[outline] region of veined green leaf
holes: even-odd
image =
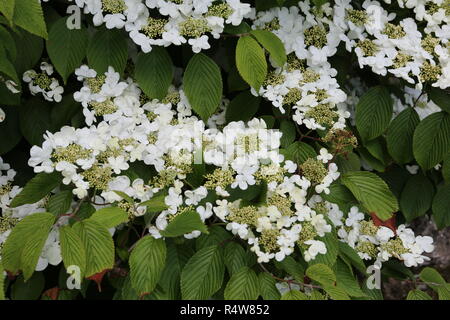
[[[181,290],[183,299],[203,300],[209,298],[221,288],[223,281],[225,268],[220,247],[216,246],[210,246],[197,251],[189,260],[182,271],[181,278]]]
[[[220,69],[212,59],[202,53],[198,53],[192,57],[187,66],[183,77],[184,91],[194,111],[205,121],[215,112],[219,105],[222,97],[223,85]]]
[[[237,272],[232,275],[225,289],[224,296],[226,300],[256,300],[259,295],[259,285],[258,278],[255,272],[251,269],[245,266]]]
[[[397,200],[390,190],[385,182],[379,177],[373,173],[369,172],[349,172],[341,176],[342,183],[352,192],[355,197],[365,208],[367,210],[376,214],[380,219],[385,220],[389,219],[394,212],[398,211],[398,205]]]
[[[135,74],[136,80],[146,95],[151,99],[157,99],[161,100],[167,95],[169,86],[172,82],[173,76],[173,66],[172,61],[166,49],[164,48],[155,46],[150,53],[141,53],[138,57],[135,68]]]
[[[244,80],[258,92],[265,79],[267,74],[267,64],[264,51],[255,39],[250,36],[244,36],[239,38],[236,49],[236,65],[239,73]]]
[[[160,278],[164,268],[166,260],[166,245],[163,239],[155,239],[150,236],[146,236],[141,239],[138,242],[131,253],[129,262],[130,264],[130,272],[132,287],[140,294],[152,292],[156,286]]]
[[[17,224],[13,229],[7,239],[2,250],[2,262],[5,269],[13,273],[16,273],[22,269],[25,280],[29,279],[32,275],[34,271],[43,248],[55,219],[54,215],[45,212],[43,213],[36,213],[26,217]]]
[[[26,204],[31,204],[36,202],[40,200],[58,186],[60,185],[61,181],[61,177],[59,172],[54,172],[49,174],[45,173],[39,173],[27,183],[20,193],[13,199],[10,205],[13,208]]]

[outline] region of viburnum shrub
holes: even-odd
[[[408,224],[426,214],[439,229],[450,226],[450,0],[370,1],[328,0],[63,0],[37,1],[1,0],[0,5],[0,267],[0,299],[86,299],[99,294],[110,299],[278,299],[304,300],[347,299],[383,299],[383,282],[392,277],[412,284],[406,299],[450,299],[450,285],[432,266],[433,237],[416,234]]]

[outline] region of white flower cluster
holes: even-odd
[[[73,97],[82,103],[88,127],[77,129],[65,126],[57,133],[46,132],[43,147],[33,146],[30,152],[29,164],[37,172],[61,172],[64,184],[74,185],[73,192],[77,197],[96,196],[95,203],[109,204],[116,202],[133,216],[140,216],[146,213],[146,207],[139,204],[163,193],[167,208],[156,218],[155,225],[150,225],[149,230],[154,237],[161,237],[160,232],[178,215],[195,209],[203,221],[214,215],[227,223],[227,228],[249,242],[261,262],[274,258],[281,260],[293,251],[296,243],[301,246],[307,260],[313,259],[317,254],[326,252],[325,244],[319,240],[331,227],[325,221],[322,214],[317,213],[306,205],[306,196],[310,187],[317,193],[329,193],[329,185],[340,176],[335,163],[328,163],[332,157],[324,148],[316,158],[309,159],[298,168],[292,161],[284,161],[284,157],[278,151],[281,135],[278,131],[268,130],[263,120],[255,119],[248,122],[232,122],[224,126],[226,101],[205,127],[204,122],[193,116],[191,108],[182,90],[171,88],[163,101],[148,100],[131,78],[121,82],[119,75],[111,68],[103,75],[98,75],[85,65],[75,71],[83,86]],[[131,180],[125,173],[137,160],[154,169],[154,174],[149,181],[138,179]],[[247,203],[232,197],[235,189],[246,190],[250,188],[261,188],[260,192],[265,195],[260,203]],[[209,168],[203,185],[192,187],[189,177],[193,172],[193,165],[203,163]],[[137,203],[131,205],[127,204],[117,191],[124,192]],[[184,236],[190,238],[200,236],[199,230]],[[95,121],[99,121],[97,125],[91,125]],[[298,170],[301,174],[293,174]]]
[[[45,100],[50,101],[60,102],[62,100],[62,96],[64,89],[56,78],[50,76],[54,73],[54,69],[52,65],[43,61],[40,65],[41,72],[39,73],[34,70],[30,70],[26,71],[23,75],[23,81],[28,83],[29,89],[31,94],[34,95],[41,93],[45,99]]]
[[[223,31],[226,23],[236,26],[242,22],[243,18],[252,14],[252,10],[249,4],[242,3],[238,0],[227,0],[221,1],[205,0],[84,0],[76,0],[76,4],[87,13],[94,15],[93,21],[96,26],[105,23],[107,28],[124,28],[135,43],[140,46],[143,52],[150,52],[153,46],[162,46],[189,44],[195,53],[210,48],[209,39],[209,33],[213,38],[218,39]]]
[[[381,268],[382,263],[387,261],[392,257],[399,259],[408,267],[417,266],[430,259],[423,254],[434,251],[433,240],[430,236],[415,236],[414,231],[402,224],[397,227],[395,231],[388,227],[375,225],[372,219],[368,220],[358,207],[353,206],[346,216],[336,204],[327,203],[329,210],[328,215],[333,224],[337,228],[339,238],[357,251],[358,255],[365,260],[373,260],[376,267]]]
[[[299,125],[304,124],[307,128],[323,130],[327,128],[342,129],[345,125],[345,119],[350,116],[341,103],[346,100],[346,94],[340,89],[335,77],[338,73],[327,60],[337,52],[337,47],[341,41],[339,35],[341,30],[333,19],[333,10],[327,4],[322,7],[322,15],[313,14],[314,10],[309,1],[299,2],[299,7],[283,8],[274,8],[268,11],[259,12],[251,28],[269,30],[280,38],[284,45],[288,56],[288,63],[282,68],[276,68],[269,73],[262,87],[258,93],[267,99],[283,113],[288,109],[288,113],[293,113],[293,118]]]
[[[0,261],[1,259],[1,249],[4,243],[17,223],[24,218],[32,214],[46,211],[45,206],[46,199],[41,200],[33,204],[27,204],[13,208],[10,208],[10,204],[13,198],[22,191],[22,188],[13,184],[16,173],[10,166],[9,164],[3,162],[3,160],[0,156],[0,207],[1,211],[0,220]],[[59,232],[57,227],[53,227],[49,234],[36,266],[36,271],[43,271],[49,264],[54,265],[58,265],[62,260],[59,242]]]
[[[386,11],[378,1],[367,0],[362,4],[362,8],[354,8],[349,0],[338,0],[336,4],[335,11],[339,6],[339,11],[345,14],[345,24],[342,24],[343,31],[340,37],[346,44],[347,50],[354,50],[357,55],[360,67],[369,66],[375,74],[385,75],[389,72],[395,76],[415,85],[417,89],[422,89],[424,84],[428,83],[435,87],[444,89],[450,86],[450,55],[448,49],[448,41],[450,37],[448,1],[406,1],[407,8],[416,7],[416,20],[409,17],[397,22],[395,13]],[[428,25],[422,33],[418,27],[417,21],[427,20]],[[399,1],[402,5],[405,1]]]

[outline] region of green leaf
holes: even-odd
[[[336,281],[336,277],[332,269],[330,269],[327,265],[321,264],[317,264],[310,266],[306,271],[306,276],[307,276],[311,279],[323,285],[333,285]]]
[[[14,208],[26,204],[31,204],[37,202],[43,198],[54,189],[61,184],[61,176],[59,172],[54,172],[49,174],[45,173],[40,173],[38,174],[26,184],[22,191],[11,201],[10,207]]]
[[[388,151],[395,161],[402,164],[410,162],[414,159],[412,144],[414,132],[416,127],[420,121],[418,114],[413,108],[407,108],[398,115],[391,123],[388,129],[386,138]]]
[[[417,127],[414,133],[413,140],[413,150],[415,158],[421,167],[425,170],[430,169],[443,160],[444,157],[450,148],[450,115],[444,112],[437,112],[439,113],[434,113],[422,120]]]
[[[131,282],[134,289],[138,291],[139,294],[150,293],[154,290],[163,272],[166,260],[166,245],[163,239],[155,239],[150,236],[146,236],[140,239],[131,253],[129,262],[130,264],[130,270]]]
[[[448,112],[446,113],[450,113],[450,94],[443,90],[435,87],[431,87],[430,89],[429,96],[433,102],[439,106],[442,110]]]
[[[336,263],[336,261],[338,254],[338,240],[335,232],[329,232],[325,234],[325,236],[320,238],[320,241],[324,242],[327,249],[327,250],[326,254],[318,254],[314,260],[310,261],[311,266],[312,264],[321,263],[331,267]]]
[[[185,93],[194,111],[205,121],[215,112],[220,103],[222,96],[223,84],[220,69],[212,59],[202,53],[198,53],[191,58],[186,68],[183,79],[183,84]]]
[[[433,219],[439,229],[446,228],[444,227],[450,226],[450,185],[445,185],[438,190],[434,198],[432,203]]]
[[[37,272],[28,280],[24,281],[24,278],[21,274],[15,281],[11,288],[11,300],[37,300],[41,295],[45,287],[45,279],[42,272]]]
[[[213,227],[209,227],[209,233],[207,234],[201,234],[201,236],[196,239],[196,250],[200,250],[201,249],[212,245],[216,245],[223,244],[233,237],[233,235],[224,228],[220,226],[211,226]]]
[[[96,70],[97,74],[102,74],[108,71],[108,67],[112,66],[116,72],[123,74],[128,59],[127,44],[125,36],[120,30],[110,30],[102,27],[91,39],[87,49],[87,59],[90,67]],[[146,75],[150,77],[150,73]]]
[[[160,285],[165,293],[164,298],[165,299],[177,300],[181,299],[180,286],[180,279],[182,270],[184,266],[187,262],[191,256],[191,251],[181,246],[177,246],[170,242],[167,242],[167,256],[164,270],[159,281],[158,285]]]
[[[89,219],[74,223],[72,230],[79,236],[83,244],[84,249],[88,258],[86,268],[85,277],[89,277],[105,270],[112,269],[114,265],[114,243],[110,234],[106,227],[105,227],[100,223],[94,220]]]
[[[375,213],[378,217],[384,221],[390,218],[394,212],[398,211],[398,205],[397,200],[390,190],[387,184],[379,177],[373,173],[369,172],[349,172],[342,175],[341,180],[344,185],[352,192],[355,197],[365,208],[369,212]]]
[[[84,275],[86,270],[87,258],[86,253],[82,239],[79,236],[70,226],[64,226],[59,229],[60,233],[60,239],[61,253],[65,268],[68,270],[70,266],[75,266],[79,267],[80,271],[80,277],[82,278]]]
[[[20,126],[21,131],[26,140],[32,145],[41,145],[44,141],[44,133],[52,128],[51,121],[51,107],[49,103],[45,101],[43,101],[36,97],[34,97],[26,102],[25,104],[21,105],[19,110]]]
[[[4,154],[8,152],[12,149],[18,144],[22,137],[19,127],[19,115],[16,107],[6,106],[6,107],[2,105],[1,109],[2,108],[5,113],[6,117],[4,121],[0,123],[0,155]]]
[[[118,207],[106,207],[108,208],[103,208],[97,211],[91,215],[90,220],[96,221],[103,226],[108,229],[116,226],[120,224],[128,221],[128,213],[122,209]]]
[[[345,291],[349,295],[355,297],[361,297],[365,296],[361,289],[357,280],[353,274],[351,268],[345,263],[341,259],[337,260],[336,269],[337,287]]]
[[[189,260],[182,271],[181,278],[181,286],[182,298],[186,300],[203,300],[209,298],[221,288],[223,281],[225,268],[220,247],[216,246],[211,246],[202,249],[195,253]]]
[[[356,107],[356,112],[355,116],[356,126],[363,140],[368,141],[380,136],[388,126],[392,116],[393,108],[393,102],[387,89],[381,86],[377,86],[369,89],[360,99]]]
[[[15,3],[16,0],[4,0],[0,2],[0,11],[12,25],[14,13]]]
[[[272,59],[278,67],[283,67],[287,60],[285,48],[283,44],[279,38],[275,34],[270,31],[266,30],[253,30],[249,33],[254,36],[263,47],[269,52]]]
[[[4,283],[5,278],[4,273],[4,269],[2,264],[0,260],[0,301],[5,300],[5,281]]]
[[[359,171],[361,167],[361,163],[360,159],[357,154],[351,152],[345,155],[338,155],[335,160],[340,172],[345,173],[351,171]]]
[[[356,267],[361,273],[365,274],[367,271],[366,272],[367,267],[365,265],[363,261],[360,257],[357,252],[346,243],[339,241],[338,245],[339,247],[339,257],[343,259],[346,262]]]
[[[206,233],[208,232],[207,228],[201,219],[199,214],[196,211],[192,210],[177,215],[168,225],[165,230],[161,231],[161,234],[166,237],[177,237],[190,232],[197,230]]]
[[[234,121],[243,121],[245,122],[250,120],[254,116],[258,109],[260,104],[261,98],[253,96],[250,91],[244,91],[237,95],[230,103],[226,109],[226,119],[227,123]]]
[[[419,275],[420,279],[426,283],[432,289],[437,292],[440,300],[450,300],[450,284],[447,284],[444,278],[440,275],[438,271],[430,267],[425,267]]]
[[[304,293],[297,290],[290,290],[282,295],[280,299],[281,300],[309,300],[308,297]]]
[[[51,196],[48,202],[47,207],[47,211],[55,215],[58,215],[66,213],[69,209],[71,205],[73,197],[73,193],[69,190],[65,190],[67,191],[62,191],[59,193]]]
[[[432,300],[432,298],[426,293],[422,291],[417,289],[414,289],[409,292],[407,297],[406,300]]]
[[[276,280],[269,274],[265,272],[261,272],[258,277],[259,279],[260,294],[264,300],[278,300],[282,297],[280,293],[276,287]]]
[[[18,73],[22,75],[26,71],[31,69],[38,63],[41,58],[44,47],[44,40],[41,38],[25,31],[17,28],[14,38],[17,51],[17,55],[14,64]]]
[[[21,27],[31,33],[41,37],[47,39],[47,31],[43,13],[42,8],[40,3],[36,1],[30,1],[17,0],[15,3],[14,14],[13,19],[15,24]]]
[[[448,184],[450,183],[450,153],[448,153],[444,158],[441,172],[445,182]],[[1,155],[1,151],[0,153]]]
[[[258,92],[265,79],[267,74],[267,64],[264,51],[255,39],[250,36],[243,36],[239,38],[236,49],[236,65],[239,73],[244,80]]]
[[[287,160],[291,160],[299,165],[306,161],[307,159],[312,158],[316,158],[317,155],[314,149],[314,148],[307,144],[306,143],[297,141],[292,144],[282,152],[285,156],[286,161]]]
[[[282,147],[287,147],[291,145],[294,141],[296,136],[296,129],[295,125],[292,121],[286,120],[282,120],[280,126],[280,130],[283,134],[280,140],[281,146]]]
[[[10,59],[6,50],[3,46],[0,46],[0,73],[4,74],[10,78],[16,83],[19,83],[19,79],[17,75],[17,73]],[[2,85],[4,85],[3,82]]]
[[[348,212],[353,205],[357,205],[358,203],[356,199],[348,188],[341,184],[336,182],[330,185],[330,192],[328,195],[323,193],[321,196],[324,200],[337,204],[342,211],[346,211]]]
[[[224,294],[225,300],[256,300],[259,295],[259,284],[258,277],[255,272],[251,269],[247,267],[242,267],[239,271],[232,275],[225,289]]]
[[[407,222],[409,222],[418,217],[425,215],[428,210],[430,209],[435,192],[434,190],[434,186],[428,178],[424,175],[420,173],[412,176],[408,179],[404,188],[401,194],[400,201],[400,208],[405,217]]]
[[[26,217],[17,224],[12,230],[6,241],[2,250],[2,262],[5,269],[12,273],[16,273],[22,269],[25,281],[31,277],[34,271],[43,248],[51,228],[56,218],[50,213],[45,212],[43,213],[36,213]]]
[[[323,288],[328,295],[334,300],[351,300],[349,296],[347,294],[342,288],[331,286],[324,286],[324,288]]]
[[[141,53],[138,57],[135,68],[135,77],[140,87],[149,98],[161,100],[167,95],[169,86],[172,82],[173,76],[173,68],[172,61],[166,49],[164,48],[155,46],[150,53]]]
[[[66,24],[67,17],[63,17],[54,23],[50,30],[48,40],[46,45],[47,47],[47,51],[52,62],[56,69],[62,77],[65,84],[69,76],[73,71],[81,65],[86,54],[86,50],[88,45],[88,36],[87,31],[83,26],[79,29],[69,29]]]
[[[2,45],[3,48],[6,49],[7,55],[12,62],[16,59],[17,52],[15,43],[14,39],[9,31],[4,27],[0,25],[0,38]]]
[[[161,192],[157,194],[156,194],[149,200],[143,202],[138,205],[141,206],[146,206],[147,208],[147,212],[152,212],[157,213],[167,209],[168,207],[165,203],[165,198],[168,194],[165,192]]]
[[[303,283],[304,281],[304,275],[305,271],[302,265],[295,260],[295,259],[290,256],[288,256],[280,262],[279,263],[282,269],[291,276],[297,281]]]
[[[237,272],[243,267],[247,265],[247,260],[246,253],[242,246],[235,242],[230,242],[225,246],[224,257],[225,264],[229,274],[232,275]]]

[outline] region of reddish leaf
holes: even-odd
[[[101,283],[104,276],[110,269],[106,269],[89,277],[87,277],[87,279],[92,280],[96,283],[98,287],[98,291],[101,292]]]
[[[52,300],[57,300],[59,295],[60,288],[56,287],[49,289],[44,292],[43,295],[43,296],[47,296]]]
[[[382,221],[375,213],[371,212],[370,214],[375,225],[376,226],[384,226],[390,228],[396,235],[396,217],[394,213],[393,216],[387,220],[386,221]]]

